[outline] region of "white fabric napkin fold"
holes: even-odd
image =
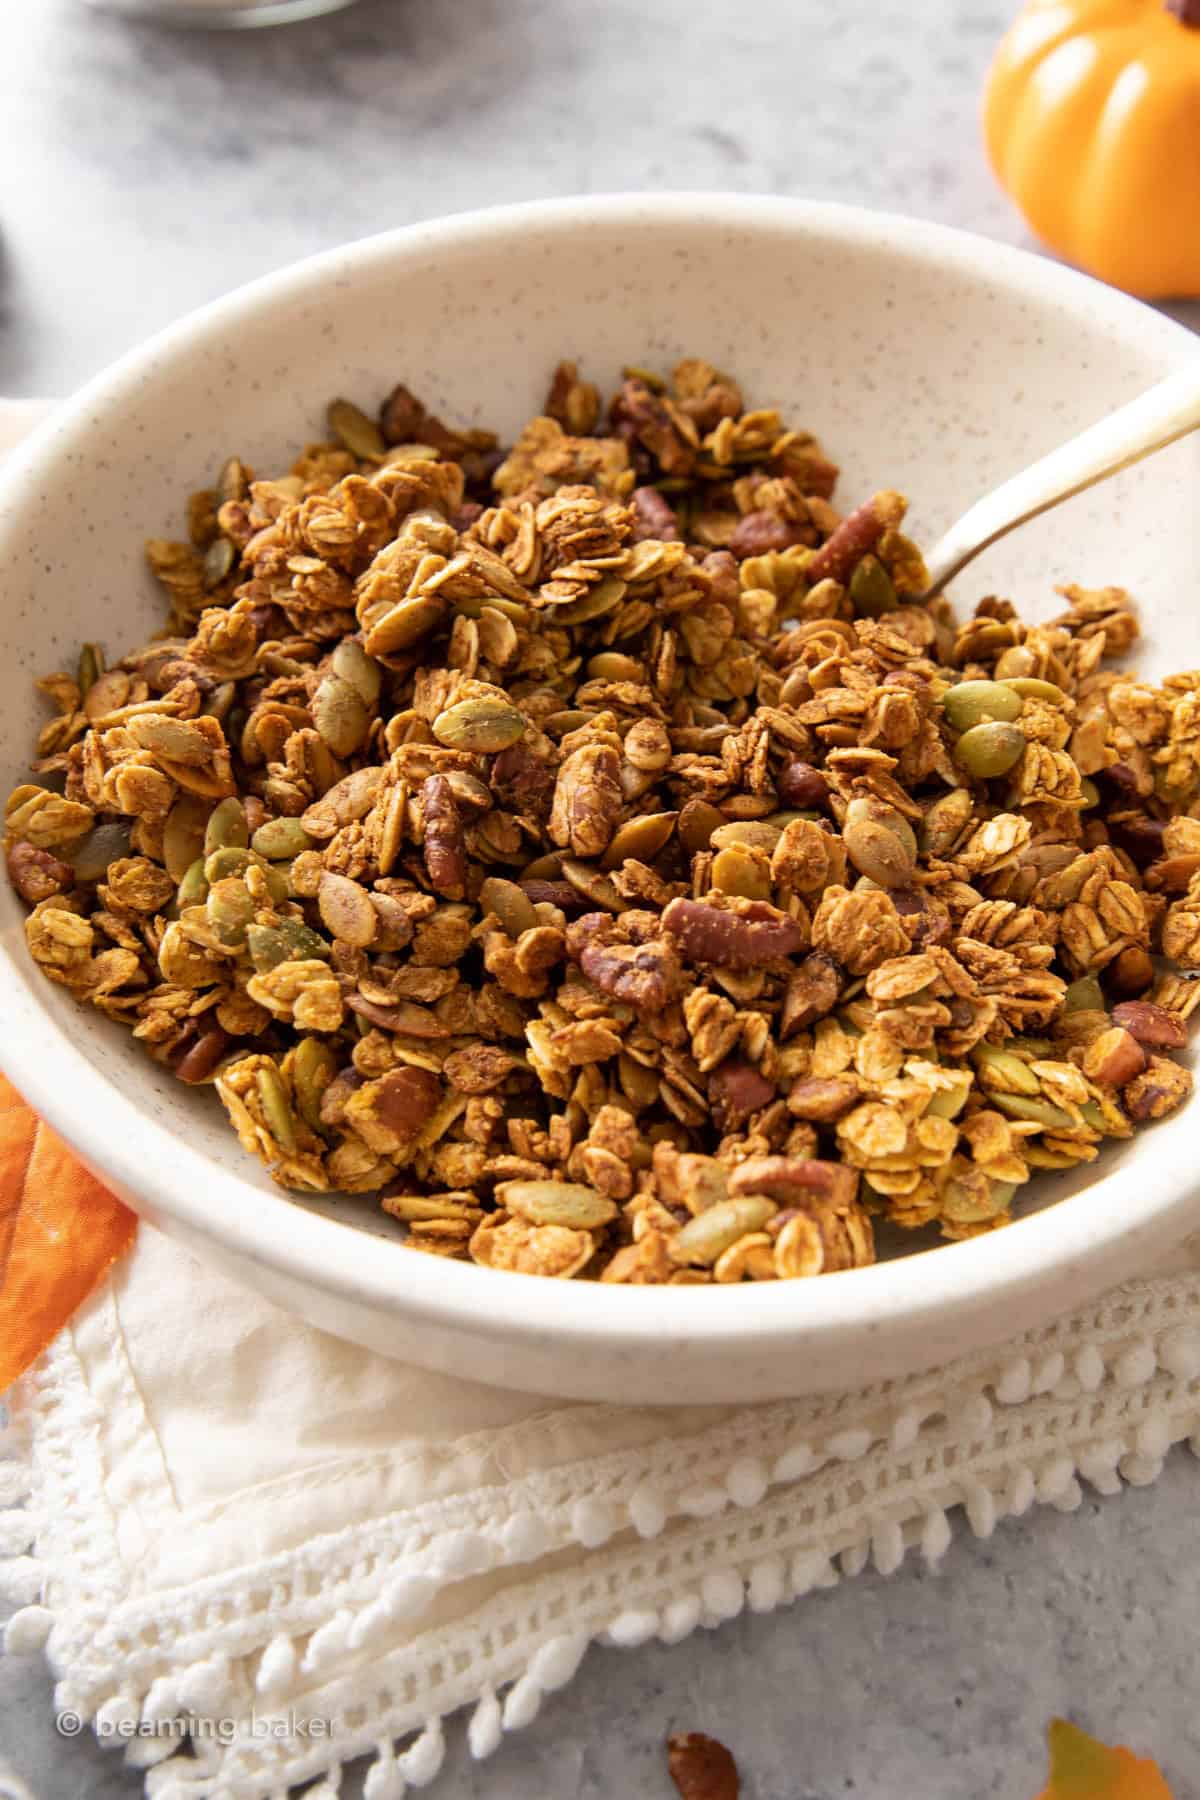
[[[56,1704],[121,1740],[155,1800],[271,1800],[306,1780],[313,1800],[333,1800],[342,1764],[373,1751],[365,1800],[394,1800],[435,1780],[443,1757],[443,1720],[465,1706],[471,1750],[484,1757],[569,1681],[593,1639],[631,1648],[654,1637],[670,1643],[749,1608],[763,1612],[859,1572],[869,1560],[888,1574],[912,1551],[937,1561],[960,1508],[976,1536],[1038,1502],[1074,1509],[1083,1478],[1104,1494],[1154,1479],[1171,1444],[1188,1437],[1200,1452],[1200,1238],[1158,1272],[1045,1329],[936,1372],[823,1399],[702,1410],[585,1405],[511,1394],[406,1367],[334,1340],[248,1294],[145,1225],[136,1246],[13,1393],[0,1485],[0,1587],[16,1605],[6,1649],[47,1654],[58,1678]],[[0,407],[0,445],[18,435]]]
[[[1,1466],[0,1585],[20,1607],[8,1627],[9,1651],[45,1649],[59,1678],[55,1703],[127,1742],[155,1800],[265,1800],[308,1778],[326,1777],[313,1795],[329,1800],[340,1764],[374,1750],[366,1800],[393,1800],[438,1774],[446,1714],[470,1705],[470,1747],[483,1757],[571,1678],[592,1639],[632,1647],[655,1636],[670,1643],[750,1608],[763,1612],[873,1564],[891,1573],[912,1549],[935,1562],[948,1545],[955,1507],[979,1536],[1040,1500],[1067,1511],[1080,1503],[1080,1476],[1104,1493],[1154,1479],[1171,1444],[1200,1434],[1200,1240],[1174,1259],[1174,1271],[1122,1287],[1093,1309],[941,1371],[824,1399],[704,1410],[555,1403],[422,1373],[337,1341],[264,1304],[144,1225],[134,1250],[13,1394],[14,1459]],[[190,1749],[170,1720],[196,1717]]]

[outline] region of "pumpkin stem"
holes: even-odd
[[[1200,0],[1166,0],[1167,10],[1186,27],[1200,29]]]

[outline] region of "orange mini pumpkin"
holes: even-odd
[[[1050,1781],[1038,1800],[1172,1800],[1172,1795],[1156,1763],[1136,1756],[1125,1747],[1107,1747],[1067,1721],[1056,1718],[1049,1727]]]
[[[1200,0],[1030,0],[1002,43],[988,80],[983,111],[987,148],[996,174],[1036,232],[1058,253],[1111,283],[1148,299],[1200,294]]]

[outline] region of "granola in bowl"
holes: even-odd
[[[242,1142],[288,1190],[377,1194],[415,1249],[522,1272],[644,1285],[816,1276],[873,1262],[877,1223],[962,1239],[1002,1226],[1037,1172],[1072,1167],[1181,1104],[1192,1078],[1176,1059],[1200,987],[1200,673],[1151,685],[1104,665],[1131,647],[1138,627],[1123,591],[1070,589],[1054,622],[1031,625],[994,597],[958,626],[944,602],[923,603],[925,572],[898,493],[881,491],[843,516],[832,502],[838,471],[816,438],[745,404],[733,378],[690,358],[666,380],[632,369],[608,406],[569,362],[556,371],[544,409],[503,452],[487,433],[451,429],[400,386],[373,419],[343,400],[329,408],[330,441],[309,446],[282,478],[261,479],[234,456],[189,506],[189,541],[146,546],[172,607],[170,631],[108,667],[97,645],[40,685],[56,711],[6,812],[6,850],[33,957],[47,977],[125,1026],[184,1083],[214,1085]]]

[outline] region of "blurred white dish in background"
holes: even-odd
[[[701,355],[736,375],[751,404],[778,405],[789,423],[817,431],[843,469],[839,492],[850,502],[887,482],[912,496],[912,530],[928,544],[977,497],[1196,356],[1194,336],[1148,308],[1050,261],[928,224],[842,206],[731,195],[690,194],[545,201],[411,227],[305,262],[200,311],[132,354],[61,409],[7,465],[0,497],[0,707],[5,785],[22,780],[43,708],[32,677],[72,663],[83,640],[101,637],[114,658],[162,625],[163,597],[144,566],[143,537],[178,533],[184,500],[231,454],[270,470],[321,433],[326,401],[342,393],[371,408],[401,379],[444,418],[514,433],[539,405],[558,357],[579,358],[586,377],[610,391],[627,361],[669,369],[682,355]],[[330,1331],[426,1367],[546,1394],[665,1403],[747,1401],[864,1384],[935,1364],[1043,1322],[1139,1271],[1198,1224],[1196,1137],[1200,1100],[1071,1174],[1038,1182],[1029,1217],[975,1240],[811,1281],[644,1288],[541,1279],[412,1253],[371,1198],[286,1197],[242,1151],[214,1095],[183,1089],[127,1035],[44,981],[25,950],[22,906],[0,881],[0,1059],[23,1093],[121,1197],[258,1292]],[[1135,662],[1148,677],[1199,665],[1200,445],[1193,437],[1005,538],[952,594],[963,613],[987,593],[1011,594],[1034,619],[1061,611],[1054,583],[1125,584],[1139,600],[1145,631]]]
[[[291,22],[341,10],[353,4],[355,0],[84,0],[85,4],[101,10],[174,26],[208,28],[251,28]]]

